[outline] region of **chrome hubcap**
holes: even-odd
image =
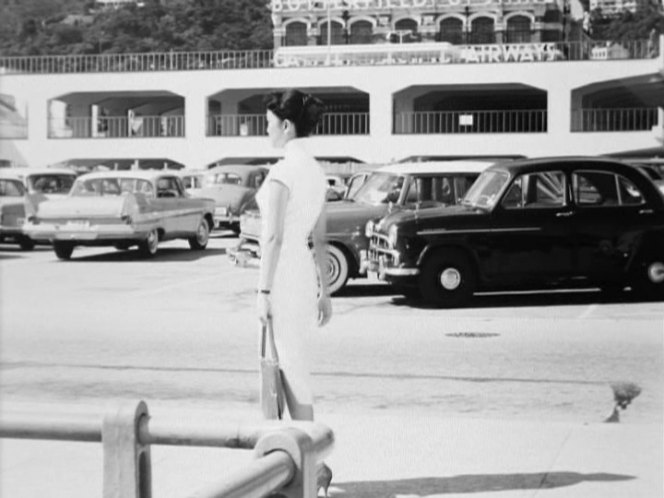
[[[204,222],[200,224],[198,231],[198,239],[199,243],[204,243],[207,241],[208,237],[208,231],[205,222]]]
[[[440,280],[441,286],[445,289],[450,291],[456,289],[460,286],[461,282],[461,275],[459,271],[455,268],[447,268],[440,274]]]
[[[158,236],[156,231],[152,231],[148,236],[148,241],[147,239],[148,246],[152,252],[153,251],[156,250],[158,242]]]
[[[648,273],[648,277],[652,283],[659,284],[664,282],[664,263],[660,262],[655,262],[650,264],[647,271]]]

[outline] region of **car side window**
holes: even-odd
[[[638,205],[644,202],[643,195],[631,181],[621,175],[617,175],[611,172],[603,171],[578,171],[573,174],[572,178],[574,195],[578,205],[585,207],[599,207],[625,205]]]
[[[565,176],[563,172],[559,171],[550,171],[525,174],[516,177],[504,196],[501,204],[504,209],[521,209],[558,208],[565,205]]]

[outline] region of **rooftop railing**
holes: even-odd
[[[614,132],[637,131],[648,131],[658,124],[658,108],[628,108],[580,109],[572,111],[572,132]]]
[[[183,115],[165,115],[163,116],[137,116],[132,118],[124,116],[118,116],[100,117],[96,119],[84,116],[80,117],[68,117],[63,119],[51,118],[49,123],[48,138],[130,138],[185,137],[185,121]]]
[[[481,110],[459,111],[431,111],[401,112],[396,114],[394,120],[394,134],[451,134],[492,133],[541,133],[547,131],[547,109],[536,109],[534,110]]]
[[[247,136],[267,136],[266,127],[267,123],[265,114],[217,114],[208,116],[208,136],[222,136],[226,137]],[[317,135],[364,135],[369,134],[369,112],[352,112],[348,113],[338,112],[323,113],[320,124],[313,133]]]
[[[209,424],[194,420],[165,423],[149,417],[147,405],[143,401],[119,406],[102,417],[92,414],[51,414],[40,412],[27,412],[4,405],[0,417],[0,438],[34,439],[101,443],[103,448],[103,498],[150,498],[152,494],[150,446],[155,445],[170,445],[248,449],[254,449],[254,458],[250,463],[234,472],[227,472],[215,482],[192,492],[191,497],[202,498],[260,497],[279,492],[294,498],[314,498],[316,494],[316,468],[332,450],[334,436],[330,429],[320,424],[309,422],[286,424],[282,422],[266,422],[262,425]],[[58,495],[57,490],[51,490],[51,495]]]
[[[660,46],[646,40],[625,41],[620,43],[584,40],[576,42],[561,42],[473,45],[454,45],[445,42],[409,44],[384,44],[317,46],[287,47],[275,50],[141,53],[111,54],[15,56],[0,58],[0,74],[33,74],[172,71],[254,69],[281,67],[346,66],[468,63],[529,62],[642,59],[658,57]]]

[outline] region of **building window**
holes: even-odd
[[[372,43],[372,25],[369,21],[361,20],[353,23],[350,28],[350,44],[368,44]]]
[[[448,42],[454,44],[463,44],[463,25],[461,20],[456,18],[448,18],[441,21],[438,36],[438,41]]]
[[[399,20],[395,24],[395,33],[390,38],[390,42],[403,43],[410,43],[419,41],[417,30],[418,25],[416,21],[412,19],[407,18]]]
[[[336,45],[340,45],[345,43],[344,34],[344,30],[342,24],[338,22],[331,21],[331,44]],[[328,25],[327,21],[320,24],[320,45],[328,45]]]
[[[472,21],[470,37],[469,43],[476,44],[490,44],[495,43],[495,38],[494,23],[493,19],[486,17],[480,17]]]
[[[515,16],[507,20],[507,30],[506,43],[529,43],[531,40],[531,32],[530,19],[524,16]]]
[[[301,22],[293,22],[286,25],[286,29],[285,46],[300,46],[307,45],[307,27],[305,23]]]

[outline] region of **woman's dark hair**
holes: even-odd
[[[265,101],[267,109],[277,116],[280,120],[289,120],[294,124],[297,137],[306,137],[311,134],[319,122],[324,110],[324,103],[319,99],[295,89],[291,89],[283,92],[274,92],[266,96]]]

